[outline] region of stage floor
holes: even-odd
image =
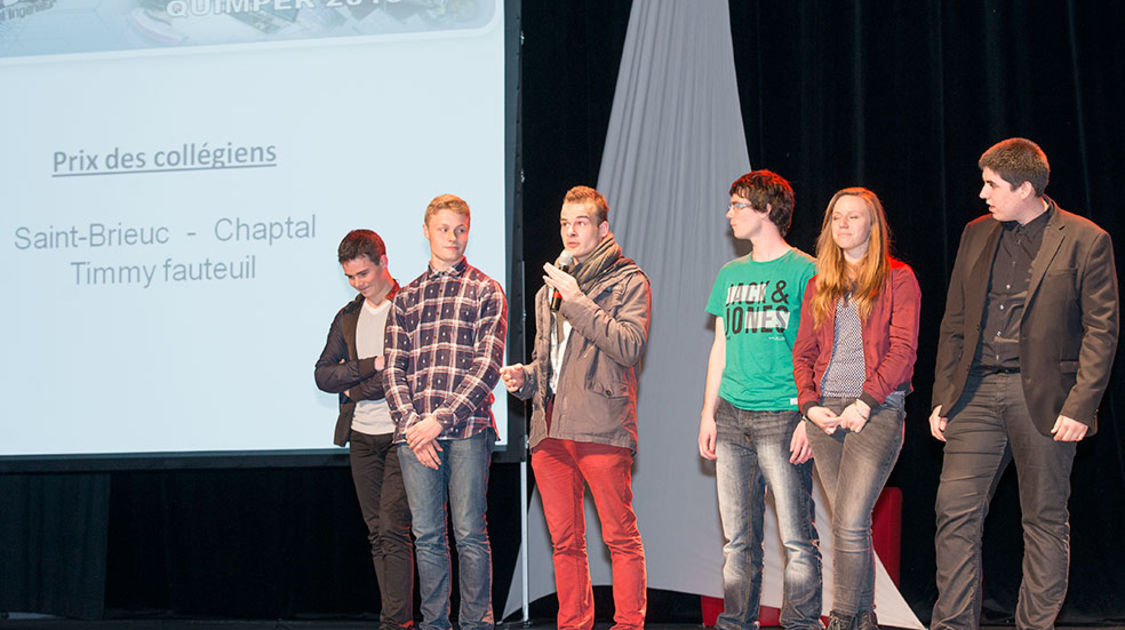
[[[112,619],[93,621],[62,619],[51,617],[13,614],[10,618],[0,618],[0,629],[43,630],[279,630],[375,630],[378,623],[374,620],[277,620],[273,621],[251,620],[179,619]],[[517,622],[497,625],[497,630],[555,630],[556,626],[548,620],[534,620],[528,624]],[[705,626],[692,624],[646,624],[646,630],[699,630]],[[1125,625],[1097,626],[1056,626],[1056,630],[1125,630]],[[980,630],[1011,630],[1015,626],[982,626]],[[609,630],[611,623],[596,623],[593,630]],[[890,626],[881,626],[890,630]]]

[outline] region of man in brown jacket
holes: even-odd
[[[1016,613],[1016,628],[1051,628],[1066,595],[1069,554],[1068,496],[1076,442],[1096,432],[1096,410],[1106,387],[1118,337],[1118,294],[1112,243],[1107,233],[1090,221],[1064,211],[1043,193],[1050,174],[1046,156],[1034,142],[1014,137],[992,146],[979,159],[983,182],[980,194],[992,213],[966,225],[951,275],[939,342],[930,422],[932,435],[945,443],[943,469],[937,499],[937,598],[930,628],[978,628],[981,606],[981,540],[983,524],[997,479],[1013,459],[1018,471],[1025,546],[1022,581]]]
[[[645,348],[649,326],[651,293],[647,277],[635,262],[624,256],[609,230],[607,203],[602,195],[590,187],[578,186],[567,192],[559,219],[562,242],[575,263],[569,274],[553,265],[545,265],[544,287],[536,294],[536,336],[532,363],[503,367],[500,373],[508,390],[521,399],[533,399],[530,444],[534,471],[552,541],[556,585],[559,601],[558,626],[559,630],[590,630],[595,619],[586,550],[583,496],[587,483],[595,500],[605,542],[611,553],[616,630],[643,629],[646,606],[645,555],[632,506],[631,468],[637,443],[636,419],[637,367]]]

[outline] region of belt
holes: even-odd
[[[1021,370],[1019,367],[978,367],[974,372],[976,375],[983,376],[998,374],[1019,374]]]

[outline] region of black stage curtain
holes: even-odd
[[[983,212],[976,159],[993,141],[1019,134],[1039,141],[1053,161],[1052,195],[1062,206],[1099,222],[1121,245],[1125,219],[1116,218],[1112,185],[1125,160],[1125,127],[1117,119],[1125,106],[1120,80],[1125,74],[1125,7],[1112,2],[944,3],[936,0],[780,3],[732,0],[732,27],[745,126],[752,165],[776,170],[794,182],[799,201],[791,241],[811,251],[823,208],[834,189],[865,184],[881,195],[895,228],[897,252],[917,270],[924,294],[923,334],[903,453],[891,481],[905,492],[902,591],[924,621],[933,600],[933,504],[941,452],[926,429],[934,349],[949,269],[963,223]],[[189,470],[0,476],[0,609],[41,611],[91,619],[107,608],[114,614],[267,618],[372,613],[379,607],[364,531],[346,467],[246,470]],[[538,285],[535,269],[558,252],[557,214],[563,192],[573,184],[596,184],[630,3],[576,0],[564,3],[524,3],[520,109],[528,299]],[[1073,478],[1071,588],[1061,621],[1071,623],[1125,620],[1125,549],[1115,535],[1125,529],[1125,442],[1117,415],[1125,390],[1118,368],[1102,408],[1101,433],[1080,447]],[[1021,548],[1018,499],[1011,475],[999,489],[985,535],[986,619],[1009,620],[1015,602]],[[494,554],[494,600],[503,605],[518,549],[518,466],[502,463],[492,467],[489,516]],[[680,619],[691,598],[680,598],[674,607],[652,601],[650,620]]]
[[[113,493],[109,511],[108,560],[105,599],[108,615],[132,617],[150,615],[158,617],[269,618],[376,617],[380,604],[365,531],[347,466],[319,468],[287,468],[244,470],[123,471],[112,475]],[[506,595],[519,544],[518,467],[514,464],[493,464],[489,496],[489,513],[495,569],[494,596],[501,603]]]
[[[922,335],[904,449],[890,483],[905,490],[902,593],[923,621],[928,621],[934,597],[933,504],[941,463],[941,446],[929,436],[927,423],[937,330],[943,308],[947,277],[964,224],[987,211],[977,198],[981,177],[975,162],[984,149],[1003,138],[1020,134],[1041,143],[1052,162],[1052,182],[1047,191],[1065,208],[1090,218],[1110,232],[1119,248],[1125,243],[1125,219],[1117,218],[1112,185],[1125,160],[1125,126],[1118,119],[1125,106],[1125,44],[1118,35],[1125,26],[1125,7],[1111,2],[950,3],[937,0],[845,3],[813,0],[791,3],[740,0],[730,2],[736,66],[747,142],[753,167],[774,169],[794,182],[798,203],[790,241],[811,253],[826,203],[835,189],[862,184],[878,192],[891,217],[897,255],[915,267],[923,290]],[[572,184],[596,182],[627,17],[627,3],[580,2],[561,8],[533,6],[524,9],[523,148],[527,269],[533,270],[555,254],[557,209],[563,192]],[[1100,434],[1080,446],[1073,476],[1071,585],[1061,623],[1094,623],[1125,619],[1125,550],[1113,536],[1125,526],[1125,434],[1114,410],[1123,408],[1123,367],[1118,367],[1102,405]],[[986,622],[1011,622],[1020,576],[1020,513],[1014,473],[1010,469],[993,502],[984,540]]]
[[[524,249],[527,284],[525,311],[530,326],[534,327],[534,294],[541,285],[541,267],[544,262],[553,262],[562,249],[557,226],[564,191],[575,185],[596,185],[631,8],[630,2],[583,0],[576,2],[524,2],[522,31],[525,43],[522,49],[520,143],[524,179],[523,184]],[[529,348],[533,337],[533,329],[527,336]]]
[[[105,571],[110,480],[108,474],[0,475],[0,611],[32,611],[85,619],[101,618],[106,580]]]

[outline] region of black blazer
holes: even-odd
[[[1097,431],[1096,412],[1108,381],[1118,338],[1118,289],[1112,243],[1108,234],[1089,220],[1067,212],[1045,197],[1053,213],[1045,228],[1041,247],[1031,265],[1028,295],[1020,325],[1020,366],[1024,393],[1033,423],[1041,433],[1048,436],[1060,413],[1090,426],[1088,436]],[[932,406],[942,405],[942,414],[947,416],[961,399],[980,336],[991,270],[1001,231],[1001,224],[989,215],[975,219],[965,227],[951,276],[939,340]]]

